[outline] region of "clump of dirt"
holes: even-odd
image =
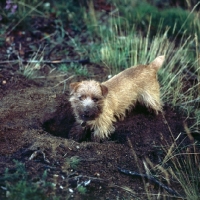
[[[41,177],[45,170],[48,170],[48,181],[55,183],[57,186],[46,194],[58,196],[62,199],[66,197],[77,199],[106,199],[127,198],[131,195],[129,192],[119,188],[127,186],[138,193],[144,193],[144,186],[141,179],[127,176],[120,173],[116,167],[119,167],[131,170],[145,172],[143,165],[143,159],[147,157],[154,163],[158,163],[164,155],[163,146],[169,146],[173,143],[175,138],[181,133],[181,135],[177,141],[183,141],[186,136],[184,133],[183,123],[186,118],[168,106],[164,106],[164,114],[155,115],[151,113],[144,107],[137,105],[132,111],[128,113],[126,119],[115,124],[116,130],[108,140],[99,143],[88,140],[79,143],[68,138],[70,131],[73,127],[75,122],[71,107],[68,100],[69,96],[67,89],[63,94],[63,86],[53,87],[46,87],[40,82],[30,81],[20,76],[12,78],[12,84],[8,81],[6,86],[1,86],[2,93],[0,103],[0,120],[1,124],[0,129],[0,172],[2,176],[6,168],[11,169],[15,167],[13,159],[17,160],[25,164],[27,170],[32,178],[37,177]],[[77,185],[82,184],[89,181],[87,191],[84,195],[77,191]],[[79,163],[76,169],[71,166],[69,160],[74,158],[79,158]],[[5,197],[2,191],[0,196]],[[13,85],[13,82],[21,83]],[[69,192],[70,188],[74,193]],[[153,190],[157,191],[156,186]],[[164,190],[163,193],[168,193]]]

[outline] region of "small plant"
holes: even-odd
[[[19,73],[25,76],[26,78],[31,79],[38,78],[39,76],[39,72],[43,67],[43,62],[42,64],[43,58],[43,50],[41,53],[39,48],[38,50],[35,54],[27,63],[21,62],[20,58],[19,61]]]
[[[72,65],[74,66],[72,68],[75,74],[81,76],[88,77],[88,72],[87,68],[84,67],[79,65],[80,66],[76,65]]]
[[[86,187],[79,185],[81,186],[77,186],[77,190],[79,193],[84,195],[84,193],[85,195],[87,191]]]
[[[68,24],[70,28],[75,31],[81,31],[84,25],[83,20],[82,22],[83,16],[84,11],[85,13],[85,4],[83,5],[80,3],[83,1],[75,1],[71,0],[65,1],[66,0],[62,0],[60,1],[55,1],[53,2],[51,7],[49,7],[49,13],[53,13],[56,17],[56,18],[61,19],[64,24]]]
[[[46,195],[45,194],[45,190],[51,186],[52,185],[45,181],[47,176],[46,174],[46,170],[44,173],[41,181],[36,183],[31,180],[29,180],[27,171],[26,170],[24,164],[21,163],[17,161],[14,161],[16,166],[16,171],[13,173],[9,172],[7,168],[4,175],[4,177],[0,179],[5,181],[5,185],[6,191],[6,195],[8,199],[22,200],[26,200],[28,199],[32,200],[43,199],[47,199]]]
[[[4,17],[8,17],[8,18],[15,14],[17,12],[17,8],[18,8],[17,4],[15,3],[11,0],[6,0],[6,3],[3,9],[2,7],[0,10],[2,11],[0,17],[0,21],[3,20]]]
[[[64,72],[68,72],[69,70],[69,66],[68,68],[66,64],[61,64],[58,69],[59,71]]]
[[[80,64],[71,63],[70,65],[62,64],[59,66],[58,70],[62,72],[63,72],[67,73],[66,72],[72,73],[76,75],[81,76],[88,77],[88,72],[87,68],[84,68],[86,67],[80,65]]]
[[[33,29],[32,23],[35,18],[40,17],[44,18],[48,17],[49,13],[47,8],[50,7],[50,3],[44,3],[44,1],[34,0],[35,1],[27,0],[19,0],[21,1],[15,0],[8,0],[4,3],[0,3],[0,20],[1,24],[0,25],[2,25],[6,26],[5,30],[7,30],[6,34],[9,35],[12,31],[16,30],[25,31],[29,31]]]
[[[76,156],[72,156],[74,157],[68,158],[66,160],[67,162],[72,169],[76,169],[78,165],[80,162],[80,158]]]
[[[16,5],[12,0],[6,0],[6,4],[5,9],[9,12],[11,13],[9,14],[15,14],[18,6],[17,7],[17,3]]]

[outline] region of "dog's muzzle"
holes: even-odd
[[[81,116],[81,117],[83,121],[87,121],[94,120],[97,116],[96,112],[94,111],[96,110],[89,107],[85,107],[83,111],[80,116]]]

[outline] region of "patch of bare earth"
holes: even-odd
[[[77,199],[127,199],[131,197],[134,199],[134,196],[120,187],[127,186],[137,193],[142,199],[142,193],[145,193],[143,180],[138,177],[133,177],[122,174],[118,171],[117,167],[139,172],[144,174],[145,172],[142,160],[148,158],[154,163],[158,163],[164,154],[161,146],[170,146],[178,135],[184,132],[183,123],[186,119],[177,112],[169,107],[164,107],[164,115],[160,114],[156,116],[148,111],[143,107],[139,105],[134,108],[127,116],[124,121],[120,121],[115,124],[116,130],[109,140],[98,143],[87,140],[80,143],[68,139],[68,135],[74,124],[74,119],[70,105],[68,101],[69,94],[67,89],[63,94],[63,85],[56,87],[51,87],[39,81],[31,81],[26,79],[21,76],[17,76],[8,80],[6,84],[1,84],[0,107],[0,172],[2,176],[6,168],[13,169],[15,166],[13,161],[14,159],[24,163],[32,181],[35,177],[41,177],[45,170],[49,171],[47,180],[57,185],[45,195],[49,196],[53,195],[64,199],[68,198]],[[86,194],[80,194],[75,187],[82,182],[92,181],[86,186],[87,190]],[[72,169],[67,159],[75,156],[81,159],[76,169]],[[149,190],[157,193],[160,189],[155,185],[150,183]],[[186,136],[182,134],[177,141],[182,141]],[[5,197],[4,191],[0,191],[0,197]],[[163,194],[169,195],[165,190],[161,189]],[[176,185],[170,186],[177,190]],[[69,192],[69,187],[73,192]],[[138,157],[136,162],[135,155]]]

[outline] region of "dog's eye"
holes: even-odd
[[[84,100],[86,98],[83,94],[82,96],[78,97],[80,101],[81,99],[81,101]]]
[[[96,102],[100,99],[93,97],[95,98],[92,98],[93,101]]]

